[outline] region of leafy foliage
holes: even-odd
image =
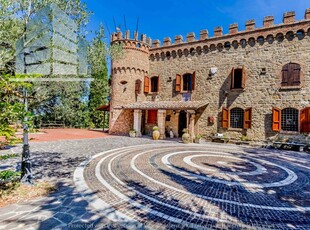
[[[92,83],[91,81],[90,87],[89,102],[88,102],[90,121],[90,126],[99,128],[100,127],[107,126],[107,124],[103,124],[104,116],[102,112],[96,110],[100,105],[108,103],[109,91],[108,77],[108,73],[106,65],[107,55],[107,50],[106,44],[104,41],[104,30],[102,25],[100,25],[99,31],[96,32],[96,35],[92,42],[88,52],[88,58],[90,63],[91,69]]]
[[[0,174],[0,181],[3,182],[12,181],[20,178],[21,173],[19,172],[15,172],[11,170],[3,170],[5,171],[1,171]]]
[[[13,153],[15,154],[10,154],[0,155],[0,160],[4,160],[17,157],[20,157],[20,154],[17,154]]]

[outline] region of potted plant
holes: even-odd
[[[152,135],[154,140],[158,140],[160,136],[159,127],[158,126],[154,126],[153,128],[153,132]]]
[[[187,144],[190,143],[190,138],[189,131],[186,127],[186,129],[183,129],[182,133],[183,131],[182,139],[183,143]]]
[[[136,130],[135,129],[131,129],[129,132],[129,136],[132,137],[136,137]]]
[[[198,133],[195,137],[194,141],[196,142],[194,143],[200,143],[201,139],[202,141],[202,136],[199,134]]]

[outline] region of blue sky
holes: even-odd
[[[111,32],[115,31],[114,27],[113,16],[115,19],[116,25],[121,27],[124,32],[125,28],[124,17],[125,15],[127,28],[133,31],[136,29],[137,18],[139,17],[139,34],[144,33],[153,39],[159,39],[162,41],[164,37],[171,37],[172,41],[175,35],[182,35],[185,39],[187,32],[195,32],[197,38],[199,35],[199,31],[203,29],[208,29],[210,35],[213,35],[214,28],[221,25],[227,34],[229,25],[233,23],[238,23],[240,30],[244,30],[246,20],[252,19],[256,19],[256,27],[262,27],[263,17],[271,15],[275,17],[275,23],[282,23],[283,12],[296,11],[296,19],[300,20],[304,18],[304,13],[306,8],[310,8],[310,0],[194,0],[190,1],[186,0],[162,0],[150,1],[134,0],[130,1],[116,0],[104,0],[100,1],[88,0],[84,0],[90,10],[94,13],[91,17],[88,27],[91,30],[96,30],[99,26],[100,22],[108,26]],[[108,32],[106,28],[106,36]]]

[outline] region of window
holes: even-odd
[[[281,86],[285,87],[290,86],[299,86],[300,84],[300,73],[301,69],[299,64],[293,63],[289,63],[285,65],[284,65],[282,69],[282,79]]]
[[[194,72],[191,74],[189,73],[185,74],[182,76],[178,74],[177,73],[176,78],[175,91],[178,92],[190,92],[194,90],[195,88],[196,76],[196,72]]]
[[[145,76],[144,81],[144,93],[155,92],[159,92],[159,88],[160,84],[159,81],[159,77],[157,76],[155,76],[150,79],[149,77]]]
[[[152,77],[151,80],[151,92],[158,92],[159,90],[159,77],[155,76],[156,77]]]
[[[281,111],[281,126],[283,131],[298,131],[298,122],[299,112],[297,109],[291,108],[286,108]]]
[[[230,127],[233,128],[243,128],[244,116],[244,110],[240,108],[234,108],[230,110]]]
[[[148,114],[147,121],[148,124],[157,124],[157,110],[148,110]]]
[[[141,93],[141,87],[142,81],[139,79],[138,78],[135,82],[135,91],[136,95],[137,95]]]
[[[240,68],[236,68],[238,69],[233,68],[231,72],[231,89],[244,89],[245,87],[245,72],[244,67]]]
[[[191,91],[192,89],[192,74],[187,74],[183,75],[183,85],[182,90],[185,91]]]
[[[222,111],[222,127],[225,128],[238,128],[249,129],[251,128],[252,120],[252,108],[248,108],[244,110],[241,108],[236,107],[229,110],[227,108],[223,108]]]
[[[310,108],[307,108],[303,109],[299,114],[299,110],[294,108],[284,108],[286,109],[273,108],[272,113],[272,130],[275,131],[291,131],[298,132],[299,130],[299,120],[300,122],[300,131],[303,132],[310,132]]]

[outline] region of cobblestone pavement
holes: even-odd
[[[19,205],[13,205],[0,209],[0,229],[121,229],[265,229],[310,229],[310,155],[305,153],[254,148],[244,148],[239,146],[218,144],[193,144],[185,145],[177,142],[161,141],[157,142],[144,138],[111,137],[111,138],[61,142],[37,143],[32,145],[34,172],[39,178],[60,178],[60,189],[48,197]],[[6,151],[18,152],[18,148]]]

